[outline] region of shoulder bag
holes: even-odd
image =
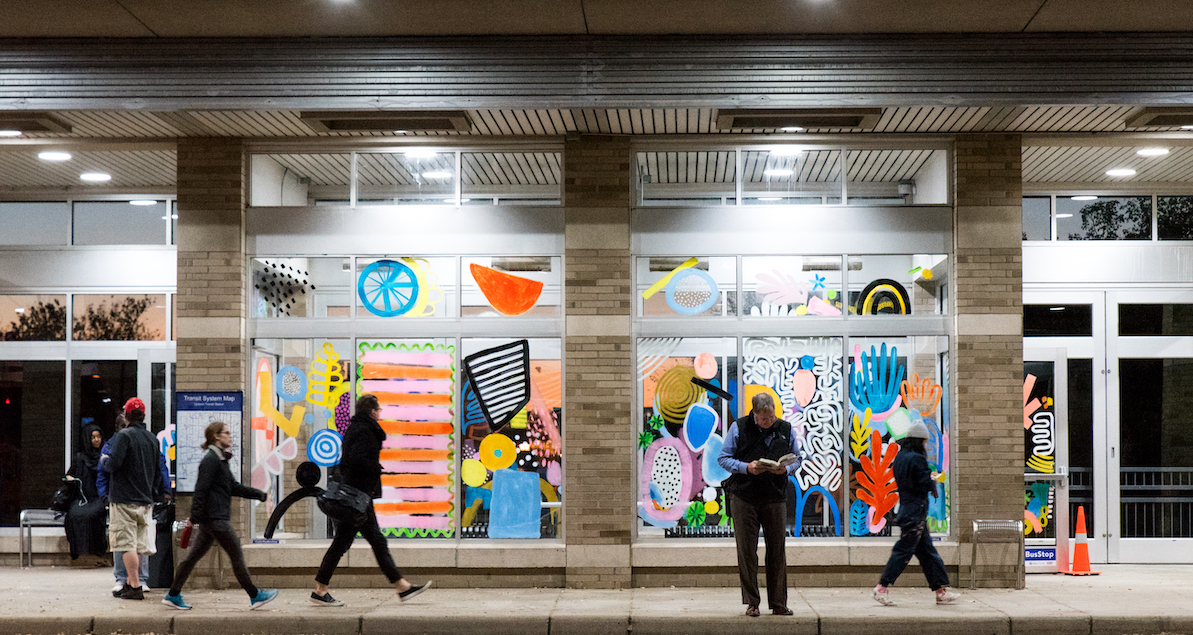
[[[329,517],[335,520],[356,526],[363,525],[367,518],[368,511],[373,498],[368,494],[352,486],[333,481],[328,483],[328,488],[317,496],[317,504],[321,511]]]

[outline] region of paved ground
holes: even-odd
[[[343,608],[322,608],[309,604],[306,591],[283,589],[279,599],[258,611],[249,611],[246,595],[241,590],[183,592],[195,610],[180,613],[159,604],[164,590],[153,590],[144,602],[121,601],[110,597],[111,578],[108,571],[45,567],[30,569],[0,568],[7,589],[0,596],[0,634],[151,633],[199,634],[286,633],[363,635],[409,633],[508,635],[648,635],[781,633],[785,635],[871,634],[894,635],[1022,635],[1026,633],[1057,635],[1193,633],[1193,566],[1103,566],[1104,574],[1092,577],[1029,575],[1026,590],[965,589],[957,605],[936,607],[928,589],[893,588],[896,607],[880,607],[869,596],[869,588],[793,588],[789,599],[794,617],[745,617],[736,589],[644,588],[619,591],[550,589],[431,589],[405,605],[388,592],[360,589],[333,589],[335,596],[347,602]]]

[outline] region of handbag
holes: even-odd
[[[327,489],[318,495],[316,499],[318,507],[326,515],[335,520],[357,526],[365,523],[372,500],[370,495],[352,486],[333,481],[329,483]]]
[[[54,494],[48,508],[54,511],[64,513],[68,511],[73,501],[82,495],[80,484],[78,480],[64,480],[62,484]]]

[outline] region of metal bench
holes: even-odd
[[[64,527],[65,514],[47,509],[29,509],[20,511],[19,522],[19,565],[24,569],[26,552],[28,556],[29,567],[33,567],[33,527]]]
[[[976,588],[977,555],[979,542],[1013,542],[1018,544],[1018,550],[1016,562],[1017,588],[1021,589],[1025,587],[1025,573],[1024,556],[1025,540],[1023,520],[998,520],[980,519],[973,521],[972,549],[970,570],[971,576],[970,589]]]

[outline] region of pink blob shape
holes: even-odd
[[[717,375],[718,365],[716,358],[710,353],[705,352],[698,355],[695,359],[694,364],[695,374],[702,379],[711,379]]]
[[[561,485],[561,476],[562,476],[560,464],[555,461],[548,462],[546,478],[549,484],[557,487]]]
[[[793,387],[796,400],[801,408],[806,407],[814,397],[816,389],[816,379],[813,373],[809,370],[801,368],[795,372],[793,379]]]

